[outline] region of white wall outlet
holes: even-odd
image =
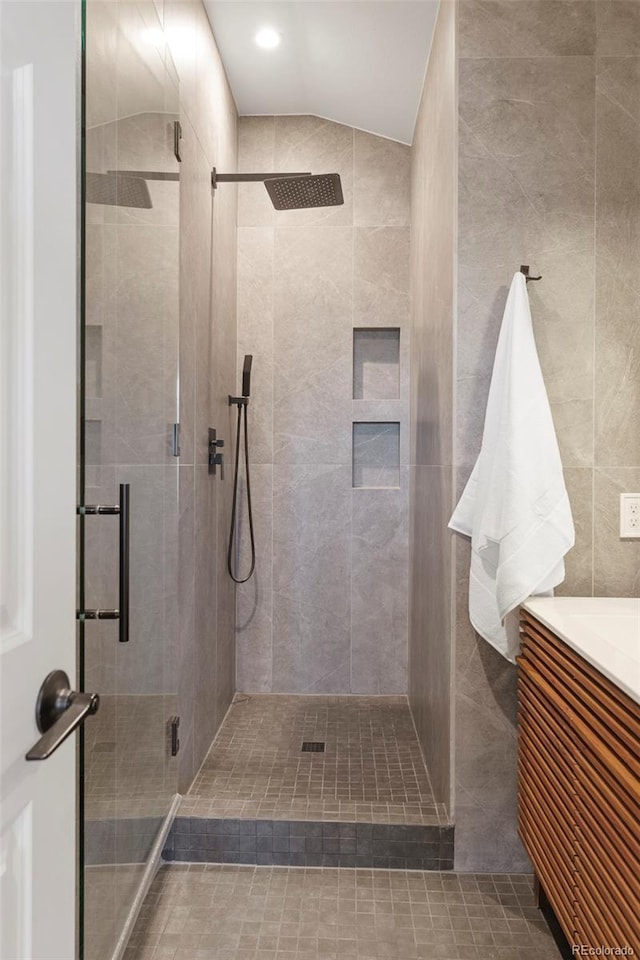
[[[620,538],[640,538],[640,493],[624,493],[620,495]]]

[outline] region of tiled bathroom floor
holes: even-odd
[[[165,816],[177,789],[177,761],[168,756],[167,743],[167,718],[177,711],[175,696],[107,696],[102,696],[98,713],[84,727],[84,752],[85,774],[84,816],[87,821],[92,821],[126,817],[133,818]]]
[[[193,785],[181,805],[180,816],[356,821],[387,823],[436,824],[447,823],[446,811],[435,802],[406,699],[401,697],[238,695]],[[302,741],[320,741],[326,744],[324,753],[302,753]]]
[[[227,866],[182,864],[161,867],[144,904],[123,960],[337,960],[341,958],[411,960],[557,960],[561,956],[533,902],[531,877],[516,875],[480,875],[400,871]]]

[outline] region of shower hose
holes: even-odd
[[[235,463],[231,522],[227,556],[227,563],[229,575],[236,584],[246,583],[253,575],[256,562],[256,556],[252,509],[249,458],[248,426],[247,417],[247,402],[237,402],[238,410],[235,457]],[[251,564],[247,576],[239,578],[234,570],[233,556],[236,525],[241,440],[243,418],[244,420],[244,453],[249,527],[251,550]]]

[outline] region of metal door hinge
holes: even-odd
[[[182,162],[181,148],[182,140],[182,128],[180,122],[176,120],[174,123],[174,154],[177,161]]]
[[[171,756],[173,757],[177,756],[180,746],[180,741],[178,737],[178,730],[180,723],[180,716],[172,716],[169,720],[171,743]]]
[[[180,456],[180,424],[174,422],[172,432],[172,454],[175,458]]]

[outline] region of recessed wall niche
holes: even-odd
[[[353,400],[391,400],[400,398],[400,328],[355,328],[353,332]]]
[[[354,488],[400,488],[400,422],[385,422],[361,421],[353,423],[353,477],[352,484]]]

